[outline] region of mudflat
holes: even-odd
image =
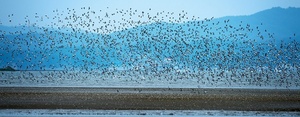
[[[300,111],[300,90],[296,89],[262,89],[214,88],[124,88],[82,87],[0,87],[0,108],[3,109],[92,109],[115,110],[231,110],[254,111]]]

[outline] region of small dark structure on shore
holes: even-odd
[[[15,69],[9,66],[8,66],[4,68],[0,68],[0,71],[17,71]]]

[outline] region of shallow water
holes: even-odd
[[[173,116],[171,117],[193,116],[220,116],[218,117],[227,116],[253,116],[257,117],[264,116],[300,116],[300,112],[283,112],[261,111],[234,111],[212,110],[86,110],[64,109],[57,109],[53,110],[39,109],[35,109],[31,110],[27,109],[4,109],[0,110],[0,116],[5,117],[10,117],[14,116],[16,117],[20,116],[24,117],[25,116],[32,117],[39,116],[43,117],[52,116],[58,116],[69,117],[74,116],[91,117],[98,116],[102,117],[103,116],[108,117],[106,116],[117,117],[121,116],[130,117],[136,117],[141,116],[145,117],[152,116],[166,117]]]
[[[113,71],[109,72],[89,71],[20,71],[0,71],[1,77],[0,82],[0,86],[11,87],[70,87],[143,87],[166,88],[235,88],[252,88],[281,89],[300,89],[300,80],[297,72],[294,73],[290,70],[289,73],[293,73],[295,75],[292,77],[284,77],[283,72],[266,71],[266,69],[264,75],[260,72],[257,73],[249,71],[223,71],[215,69],[216,70],[211,71],[187,72],[177,72],[163,73],[157,74],[149,72],[147,75],[142,73],[137,73],[134,71]],[[218,76],[216,75],[222,73],[222,76]],[[232,77],[234,73],[237,77]],[[242,73],[244,77],[240,77]],[[188,76],[194,76],[192,77],[186,77]]]

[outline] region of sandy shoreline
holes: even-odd
[[[66,87],[0,87],[0,108],[3,109],[100,109],[109,110],[113,109],[118,110],[194,110],[230,110],[253,111],[300,111],[300,90],[280,89],[250,89],[210,88],[116,88],[118,87],[112,88]]]

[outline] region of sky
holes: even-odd
[[[80,10],[83,7],[91,7],[92,10],[99,11],[99,10],[106,11],[102,13],[109,13],[114,12],[117,10],[125,9],[124,10],[132,8],[133,10],[144,11],[153,15],[154,15],[158,12],[174,12],[175,16],[182,12],[188,12],[187,16],[190,17],[196,16],[200,21],[201,19],[214,17],[215,18],[229,16],[250,15],[263,10],[269,9],[273,7],[280,7],[284,8],[293,7],[300,7],[300,0],[0,0],[1,5],[0,10],[0,25],[12,26],[25,24],[24,23],[26,16],[34,22],[34,18],[36,15],[43,16],[47,15],[53,18],[56,14],[51,11],[56,10],[60,12],[67,11],[67,8],[78,10],[77,14],[84,11]],[[121,20],[123,18],[119,17],[112,17],[109,19],[117,20]],[[47,25],[50,21],[45,21],[43,22],[38,22],[42,25]]]

